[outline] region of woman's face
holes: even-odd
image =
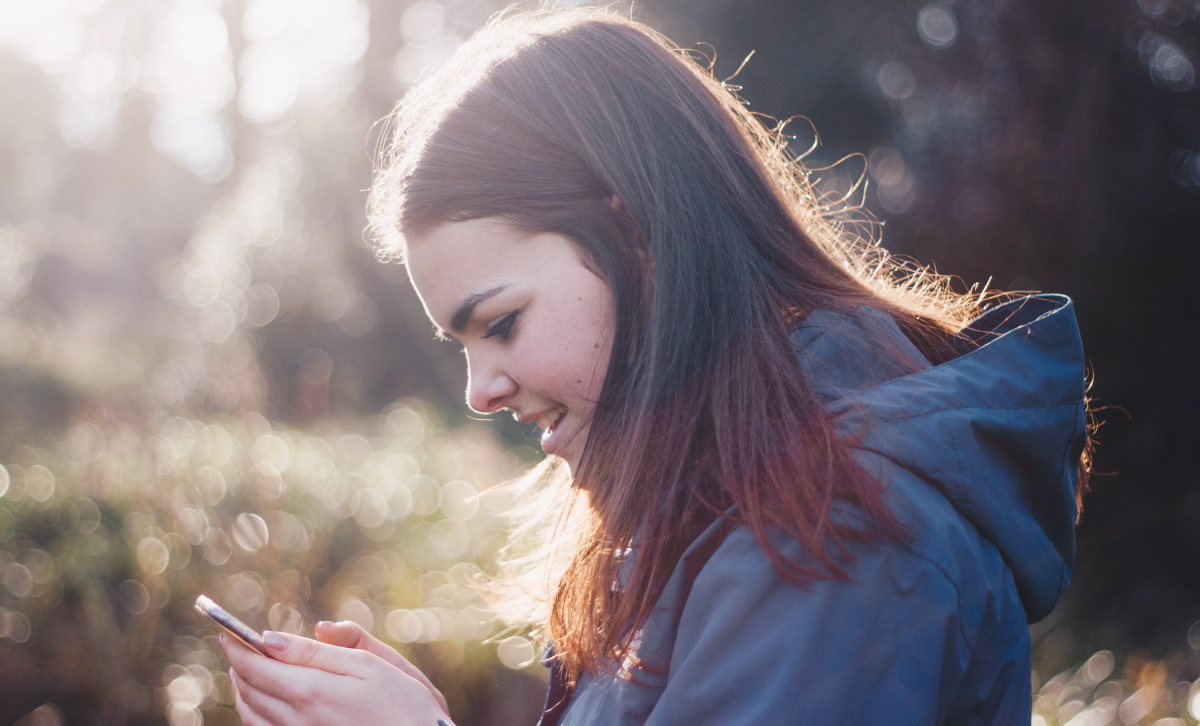
[[[609,286],[581,262],[576,245],[564,236],[549,233],[530,236],[493,217],[445,224],[408,242],[407,263],[410,278],[437,329],[463,344],[468,362],[467,402],[472,409],[485,414],[507,409],[521,422],[535,422],[543,429],[542,446],[546,454],[557,454],[576,472],[595,404],[602,388],[613,339],[613,302]]]

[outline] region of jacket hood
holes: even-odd
[[[1077,468],[1086,439],[1084,358],[1072,302],[1062,295],[1040,295],[1018,299],[992,309],[966,327],[957,358],[932,367],[887,314],[867,307],[854,312],[825,310],[814,312],[792,336],[810,386],[825,402],[838,432],[854,441],[857,448],[879,454],[933,484],[982,535],[993,542],[1012,571],[1030,623],[1048,615],[1068,583],[1074,565]]]

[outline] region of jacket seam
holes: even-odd
[[[903,540],[897,539],[895,543],[912,557],[930,564],[944,577],[954,590],[958,631],[970,651],[970,639],[964,629],[964,619],[962,611],[962,601],[961,588],[956,580],[942,564],[916,551]],[[846,510],[844,514],[859,521],[867,528],[880,534],[885,534],[872,524],[853,511]]]

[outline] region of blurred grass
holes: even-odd
[[[253,626],[310,635],[318,619],[352,619],[405,652],[444,689],[454,712],[468,723],[532,722],[543,687],[538,665],[525,672],[534,648],[521,635],[483,643],[497,628],[472,586],[503,540],[502,522],[494,513],[505,506],[504,495],[477,493],[523,469],[519,456],[496,443],[487,430],[477,426],[446,431],[436,415],[413,400],[344,427],[327,423],[308,431],[274,425],[255,413],[219,422],[166,418],[149,431],[78,424],[48,447],[22,446],[0,458],[0,670],[6,698],[0,699],[0,722],[7,723],[47,703],[39,717],[77,723],[235,724],[225,666],[216,644],[216,630],[191,608],[196,595],[204,592]]]

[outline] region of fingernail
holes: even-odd
[[[225,635],[223,632],[218,634],[219,645],[224,646],[224,641]]]
[[[334,624],[330,621],[320,620],[316,625],[316,627],[330,627]]]
[[[273,631],[267,631],[263,633],[263,642],[267,647],[277,651],[283,651],[286,646],[286,639],[280,633]]]

